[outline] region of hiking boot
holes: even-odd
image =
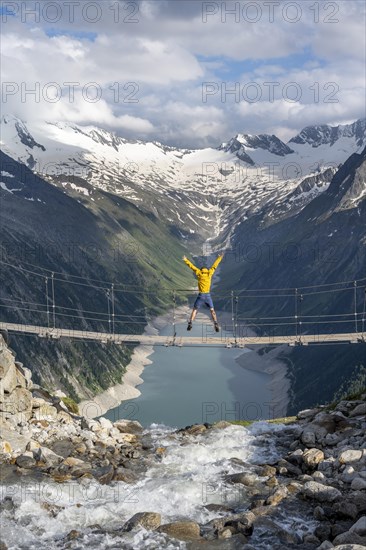
[[[214,325],[215,331],[218,332],[219,332],[219,326],[218,322],[215,322]]]
[[[192,329],[192,322],[188,322],[187,331],[191,331]]]

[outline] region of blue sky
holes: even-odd
[[[201,147],[218,144],[238,133],[274,133],[286,141],[307,125],[347,123],[365,116],[365,3],[355,0],[336,2],[295,2],[298,12],[286,11],[289,2],[275,3],[272,21],[262,2],[251,2],[261,16],[252,24],[246,20],[248,2],[211,2],[209,9],[216,13],[207,13],[207,2],[179,0],[137,0],[127,1],[103,0],[91,3],[76,2],[71,4],[59,2],[2,2],[2,50],[3,112],[13,114],[25,120],[66,120],[80,124],[93,124],[114,130],[122,136],[150,140],[187,147]],[[218,92],[207,95],[207,83],[215,84]],[[236,85],[240,97],[223,93]],[[228,15],[225,20],[225,9],[237,8],[236,17]],[[258,100],[253,102],[247,91],[258,92]],[[26,92],[38,86],[38,96]],[[319,6],[319,13],[314,13],[314,6]]]

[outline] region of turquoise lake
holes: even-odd
[[[192,347],[165,347],[157,346],[149,357],[152,363],[146,366],[141,376],[144,381],[138,388],[141,393],[139,397],[123,402],[103,415],[113,421],[122,418],[138,420],[143,426],[147,427],[154,423],[177,427],[183,427],[196,423],[213,422],[221,420],[252,420],[269,418],[271,395],[268,386],[271,377],[267,374],[248,370],[242,367],[234,359],[244,353],[248,356],[248,366],[252,351],[234,348]],[[202,335],[202,323],[196,322],[190,335],[197,336]],[[186,324],[177,324],[177,337],[187,335]],[[160,330],[161,335],[172,335],[172,326]],[[203,330],[212,330],[210,325],[203,325]]]

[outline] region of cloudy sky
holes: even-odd
[[[269,0],[233,2],[187,0],[148,0],[50,1],[37,2],[1,2],[2,24],[1,50],[2,60],[2,112],[14,114],[26,121],[43,120],[59,120],[105,127],[125,137],[152,140],[183,147],[216,146],[238,133],[274,133],[286,141],[305,126],[313,124],[344,124],[365,116],[365,2],[356,0],[330,2],[301,0],[294,2]]]

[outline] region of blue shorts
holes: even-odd
[[[196,299],[193,307],[194,309],[198,309],[201,305],[205,304],[208,308],[213,309],[214,309],[214,307],[212,299],[210,293],[199,293]]]

